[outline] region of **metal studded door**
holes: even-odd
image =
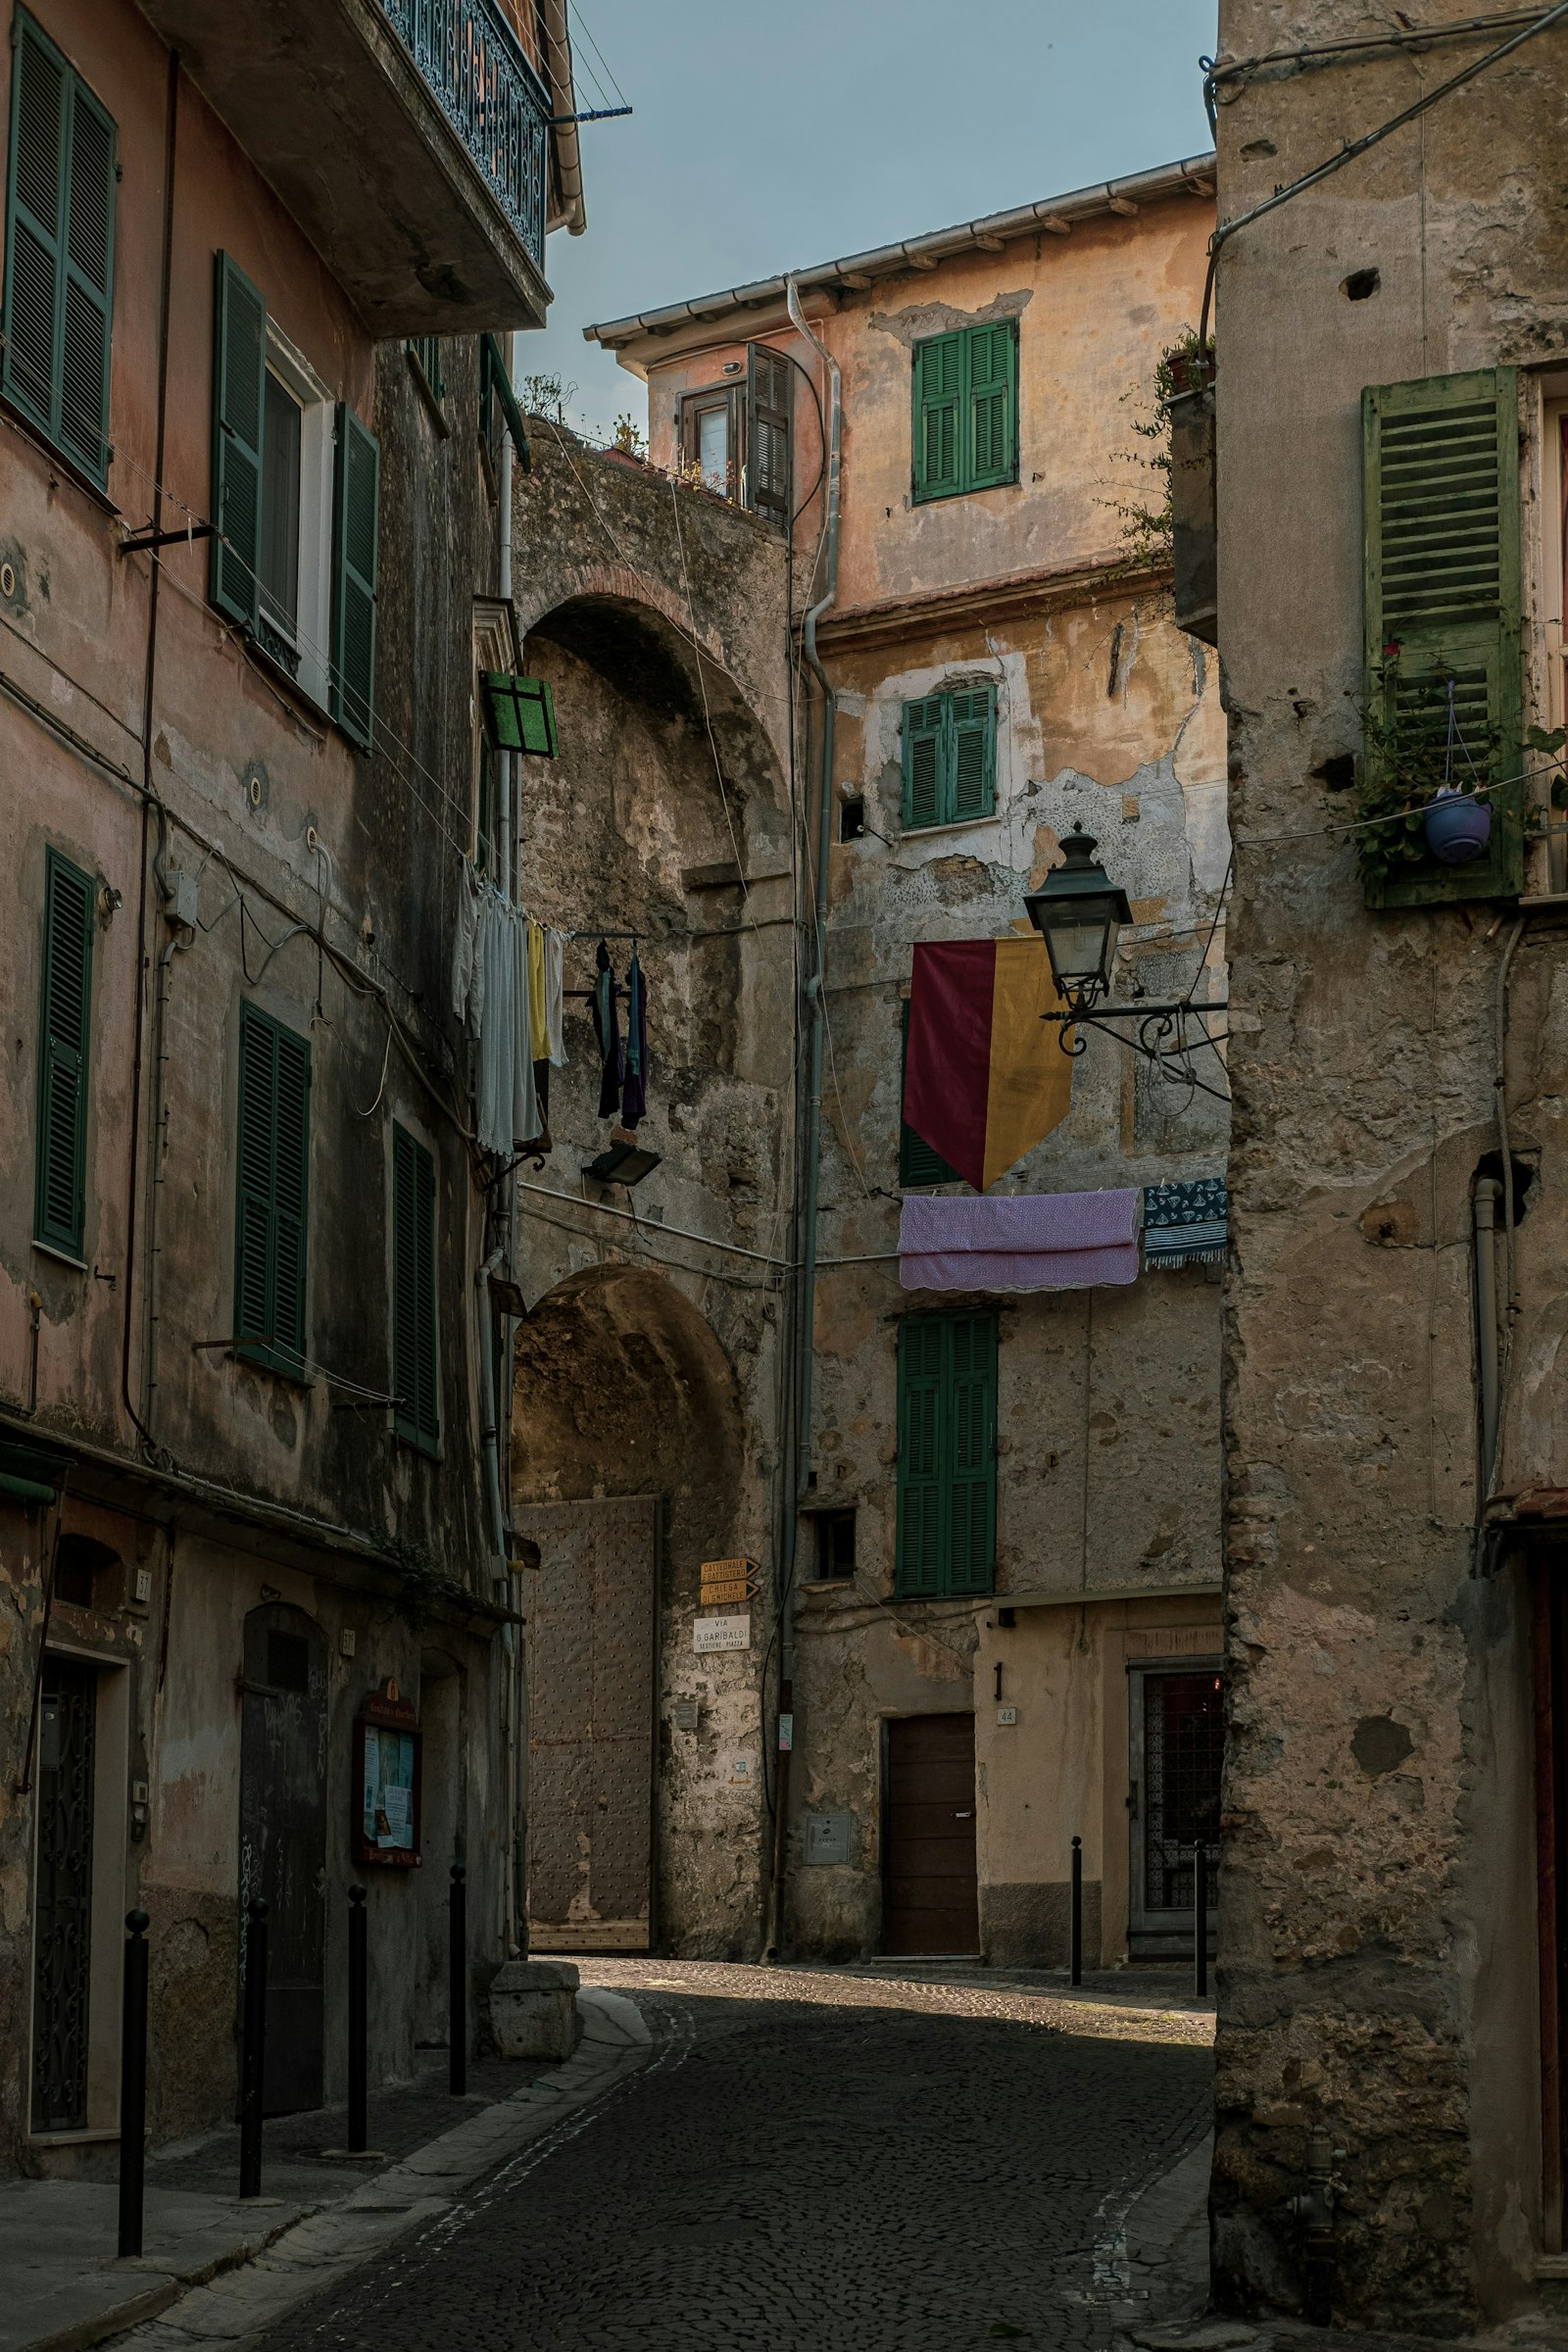
[[[242,1722],[239,1913],[242,1930],[248,1902],[258,1894],[268,1902],[268,1988],[264,2110],[268,2115],[302,2111],[321,2104],[323,2056],[327,1705],[327,1651],[322,1631],[301,1610],[276,1602],[252,1610],[245,1620]]]
[[[1195,1659],[1177,1668],[1140,1668],[1131,1674],[1129,1698],[1132,1735],[1133,1874],[1130,1932],[1135,1946],[1146,1952],[1192,1952],[1195,1930],[1195,1846],[1200,1839],[1206,1851],[1210,1939],[1216,1926],[1218,1835],[1223,1740],[1223,1679],[1216,1664]]]
[[[649,1950],[653,1936],[653,1741],[657,1663],[657,1576],[660,1504],[657,1496],[522,1506],[515,1513],[516,1530],[539,1546],[540,1562],[522,1583],[530,1696],[530,1763],[528,1905],[530,1944],[538,1951]]]
[[[45,1660],[40,1696],[31,2122],[34,2132],[83,2130],[86,2124],[97,1671],[74,1660],[50,1655]]]

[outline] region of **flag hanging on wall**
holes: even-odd
[[[978,1192],[983,1192],[1059,1123],[1069,1109],[1073,1059],[1059,1050],[1059,1025],[1043,1021],[1041,1014],[1061,1007],[1043,939],[1012,936],[999,940],[925,943],[914,946],[903,1110],[906,1123]]]

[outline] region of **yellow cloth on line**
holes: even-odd
[[[527,920],[527,962],[529,990],[530,1059],[537,1061],[550,1058],[545,968],[546,941],[544,928],[531,918]]]

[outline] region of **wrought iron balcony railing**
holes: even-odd
[[[547,149],[550,104],[546,93],[496,0],[380,0],[380,5],[535,264],[543,271]]]

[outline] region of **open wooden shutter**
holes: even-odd
[[[39,1078],[35,1178],[35,1239],[78,1260],[84,1250],[87,1072],[91,988],[93,882],[52,850],[47,853],[40,1014]]]
[[[942,1398],[944,1349],[941,1318],[909,1318],[899,1326],[896,1591],[903,1596],[937,1596],[943,1589],[947,1562],[943,1525]]]
[[[331,709],[334,719],[362,750],[371,750],[373,726],[379,488],[379,447],[346,403],[338,405],[334,526]]]
[[[1446,679],[1453,678],[1455,718],[1473,746],[1495,734],[1490,764],[1494,778],[1514,777],[1521,766],[1520,536],[1517,370],[1506,368],[1372,387],[1363,392],[1365,654],[1372,690],[1381,678],[1385,722],[1446,723]],[[1375,904],[1394,905],[1516,896],[1524,885],[1523,784],[1514,783],[1493,794],[1494,831],[1488,859],[1456,867],[1410,868],[1370,892]],[[1468,778],[1468,763],[1459,760],[1455,780]],[[1477,750],[1476,763],[1486,774],[1489,759]]]
[[[216,533],[212,546],[209,592],[212,605],[249,628],[256,626],[260,566],[267,322],[266,304],[260,292],[224,252],[216,256],[212,468],[212,505]]]
[[[902,1118],[903,1086],[905,1081],[910,1004],[906,1001],[902,1006],[901,1098],[901,1135],[898,1177],[902,1187],[912,1189],[961,1180],[956,1170]]]
[[[51,438],[58,428],[59,352],[67,182],[67,113],[72,76],[59,53],[24,14],[16,16],[8,177],[3,375],[4,392]]]
[[[748,506],[783,526],[789,522],[791,498],[791,362],[762,344],[748,346],[747,430],[746,441]]]
[[[995,759],[996,717],[995,689],[986,686],[947,695],[951,733],[950,771],[953,779],[950,816],[955,820],[991,814],[995,805]]]
[[[241,1008],[239,1049],[236,1231],[235,1336],[254,1359],[280,1369],[299,1371],[304,1352],[309,1128],[310,1052],[308,1043],[245,1003]]]
[[[1016,478],[1017,323],[1012,319],[972,327],[966,331],[966,436],[964,487],[977,488],[1012,482]]]
[[[286,1363],[298,1363],[305,1350],[305,1299],[308,1213],[310,1053],[308,1042],[281,1026],[276,1031],[276,1130],[274,1193],[274,1310],[275,1355]]]
[[[944,821],[944,697],[937,696],[904,704],[902,728],[903,750],[903,825],[909,829],[928,826]]]
[[[961,414],[964,335],[961,331],[927,339],[913,347],[913,496],[918,500],[944,495],[960,487]]]
[[[116,124],[78,80],[74,80],[70,96],[68,191],[63,296],[60,443],[100,485],[107,482],[109,460],[109,402],[116,181]]]
[[[944,1330],[947,1344],[946,1421],[948,1487],[948,1581],[945,1589],[952,1594],[988,1593],[993,1588],[995,1540],[997,1329],[993,1314],[948,1319]]]
[[[393,1374],[396,1396],[395,1422],[398,1434],[413,1443],[433,1448],[439,1441],[434,1281],[434,1165],[431,1153],[403,1128],[393,1126]]]

